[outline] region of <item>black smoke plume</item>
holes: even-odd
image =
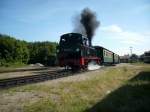
[[[84,8],[86,9],[83,9],[80,15],[80,19],[78,18],[76,18],[76,23],[75,21],[76,27],[75,25],[76,29],[75,27],[75,32],[78,32],[84,34],[82,35],[86,35],[89,40],[89,44],[91,47],[92,43],[92,40],[96,29],[99,25],[100,23],[98,20],[97,22],[96,13],[92,11],[88,8]]]

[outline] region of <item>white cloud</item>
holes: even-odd
[[[115,25],[109,25],[111,26],[102,27],[101,30],[103,31],[110,32],[114,33],[112,32],[118,33],[122,32],[122,30],[119,26]]]
[[[126,53],[126,55],[129,54],[130,54],[130,50],[129,47],[120,47],[122,46],[118,47],[120,48],[114,49],[114,52],[120,55],[121,56],[125,55]]]
[[[146,33],[148,34],[143,34],[135,32],[127,31],[123,30],[122,28],[117,25],[109,25],[111,26],[102,27],[101,30],[109,35],[109,37],[114,38],[120,41],[121,43],[133,45],[140,45],[145,43],[146,42],[150,42],[150,34]]]
[[[133,48],[133,53],[135,53],[139,55],[145,52],[146,51],[150,50],[150,35],[149,31],[141,32],[135,32],[127,30],[125,30],[119,26],[114,24],[115,25],[103,26],[105,27],[100,27],[97,33],[96,34],[96,38],[94,40],[94,44],[99,45],[100,45],[107,48],[120,55],[129,54],[130,54],[130,48],[128,47],[132,46]]]

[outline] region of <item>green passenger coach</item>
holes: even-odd
[[[114,64],[116,64],[120,62],[119,59],[120,61],[119,55],[118,55],[114,53]]]
[[[96,49],[96,53],[99,58],[101,59],[101,64],[113,64],[114,62],[113,56],[113,52],[110,51],[103,47],[99,46],[95,46],[94,48]]]

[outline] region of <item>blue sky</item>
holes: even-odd
[[[101,24],[97,30],[93,40],[93,44],[103,46],[121,55],[130,53],[129,48],[131,45],[133,48],[133,53],[141,54],[145,51],[150,50],[150,0],[0,0],[0,33],[5,34],[16,37],[18,39],[29,41],[53,41],[58,42],[61,34],[69,32],[73,32],[72,31],[74,27],[73,23],[73,19],[76,15],[80,13],[83,8],[88,7],[97,13],[97,17]]]

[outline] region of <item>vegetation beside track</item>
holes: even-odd
[[[37,71],[44,70],[44,69],[47,69],[48,67],[40,67],[40,66],[34,66],[34,67],[30,67],[30,66],[25,65],[21,67],[17,67],[15,68],[15,67],[7,67],[5,68],[5,67],[0,67],[0,77],[1,77],[1,75],[4,75],[4,74],[1,74],[1,73],[22,72],[22,71],[34,71],[37,70]],[[13,76],[13,75],[12,75]],[[2,77],[3,77],[3,76]],[[7,77],[6,78],[7,78]]]
[[[6,72],[9,71],[7,72],[11,71],[14,71],[18,68],[20,68],[28,66],[27,64],[14,64],[16,65],[12,64],[14,65],[7,67],[3,67],[5,66],[0,67],[0,73]]]
[[[1,34],[0,35],[0,67],[11,67],[20,66],[26,64],[42,63],[42,64],[50,66],[54,66],[56,63],[56,49],[57,43],[55,42],[51,42],[47,41],[43,42],[29,42],[21,40],[16,39],[13,37],[7,35]]]
[[[64,78],[51,81],[41,82],[43,83],[34,84],[23,86],[2,90],[0,90],[1,94],[0,95],[0,111],[4,110],[5,112],[9,112],[9,111],[13,112],[18,110],[28,112],[86,112],[110,112],[115,111],[120,112],[124,111],[128,112],[130,111],[134,112],[141,111],[150,111],[150,106],[149,108],[150,100],[150,65],[143,65],[139,66],[126,64],[127,65],[112,67],[108,67],[104,69],[90,72],[86,73],[81,73],[80,75],[72,76]]]

